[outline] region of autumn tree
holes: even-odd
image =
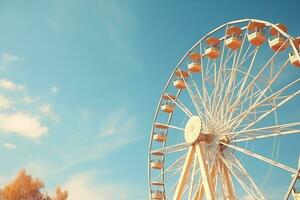
[[[21,170],[13,181],[7,185],[2,189],[0,189],[0,200],[66,200],[68,196],[68,195],[67,191],[62,191],[61,188],[57,188],[56,191],[55,196],[52,198],[45,194],[41,191],[44,187],[44,185],[42,181],[36,178],[32,178],[31,176],[26,174],[25,170]]]
[[[68,196],[68,192],[66,191],[62,191],[60,187],[57,187],[56,190],[55,196],[51,199],[54,200],[66,200]]]

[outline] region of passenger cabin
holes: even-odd
[[[154,151],[150,153],[152,154],[151,159],[151,160],[150,164],[151,168],[156,169],[162,169],[164,166],[163,160],[163,156],[164,154],[162,152],[158,151]]]
[[[153,134],[153,140],[157,141],[158,142],[165,142],[167,138],[166,132],[168,128],[168,126],[164,124],[157,123],[156,122],[154,126],[155,128],[155,132]]]
[[[266,38],[264,32],[264,30],[265,24],[260,22],[253,21],[248,24],[248,31],[249,33],[247,35],[248,40],[251,44],[255,46],[259,46],[263,44],[265,42]]]
[[[188,77],[188,72],[184,71],[178,69],[175,73],[175,77],[173,83],[173,84],[176,88],[181,90],[186,88],[186,83],[185,81]]]
[[[152,200],[165,200],[165,196],[164,189],[163,190],[164,184],[161,182],[151,182],[152,187],[151,188],[151,196]]]
[[[226,32],[226,35],[227,37],[225,41],[225,45],[229,48],[235,50],[239,48],[240,48],[241,44],[241,35],[242,31],[241,28],[235,26],[231,26],[233,27],[228,28]]]
[[[163,100],[161,107],[162,111],[166,112],[167,113],[172,113],[174,110],[175,105],[174,102],[176,98],[174,95],[168,94],[166,94],[162,96]]]
[[[283,32],[287,33],[287,27],[285,25],[281,24],[276,24],[275,26],[271,27],[269,31],[271,35],[271,38],[268,39],[270,48],[274,50],[275,51],[280,51],[278,52],[285,50],[287,48],[288,44],[287,38],[285,38],[282,34],[278,29],[279,29]]]
[[[292,64],[298,67],[300,67],[300,37],[299,37],[295,39],[294,38],[293,43],[296,49],[294,49],[294,51],[293,51],[289,54],[289,58],[291,63]],[[295,53],[295,51],[296,50],[297,53]],[[298,54],[298,57],[297,55]]]
[[[199,53],[193,52],[189,54],[190,63],[189,61],[188,66],[188,70],[191,72],[196,73],[201,71],[201,54]]]
[[[205,50],[205,55],[212,59],[216,59],[220,55],[220,51],[219,47],[220,41],[218,38],[214,37],[209,37],[211,38],[208,38],[206,42],[209,47]]]

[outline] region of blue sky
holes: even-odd
[[[22,123],[17,130],[9,123],[3,125],[0,131],[0,186],[8,181],[22,168],[26,168],[30,173],[43,179],[49,192],[58,184],[71,189],[71,200],[76,199],[79,191],[84,199],[96,200],[119,199],[139,200],[147,198],[147,153],[150,130],[154,111],[163,87],[173,68],[185,53],[198,39],[214,28],[226,22],[243,18],[256,18],[276,23],[281,22],[287,25],[292,36],[300,35],[299,20],[299,0],[279,1],[267,1],[255,0],[249,5],[238,0],[224,1],[211,0],[207,1],[128,1],[81,0],[11,1],[0,0],[0,53],[1,57],[0,70],[0,95],[1,111],[0,118]],[[283,154],[288,151],[282,148]],[[295,159],[291,159],[291,166]]]

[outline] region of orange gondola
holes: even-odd
[[[190,62],[188,65],[188,70],[191,72],[196,73],[201,71],[201,56],[202,58],[201,54],[194,52],[193,52],[189,54]]]
[[[263,32],[265,25],[266,24],[259,22],[253,21],[249,23],[248,28],[249,34],[247,34],[248,40],[252,45],[259,46],[263,44],[265,42],[266,38],[264,33]]]
[[[180,70],[177,70],[175,73],[175,77],[173,83],[173,85],[177,88],[181,90],[186,88],[186,83],[185,81],[188,77],[188,72]]]
[[[271,27],[269,31],[271,35],[271,38],[269,38],[269,44],[270,48],[274,50],[275,51],[282,51],[286,49],[288,45],[288,39],[283,36],[278,29],[279,29],[283,32],[287,33],[287,27],[285,25],[281,24],[276,24],[275,26]]]
[[[217,38],[215,37],[211,37],[209,38],[208,38],[206,42],[209,46],[210,47],[205,50],[205,55],[212,59],[216,59],[220,54],[219,46],[220,42],[221,41]]]
[[[229,48],[233,49],[234,50],[240,48],[241,44],[241,35],[242,31],[240,27],[233,26],[229,28],[228,28],[226,32],[227,37],[228,37],[225,41],[225,45]]]

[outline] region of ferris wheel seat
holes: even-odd
[[[205,50],[205,55],[212,59],[216,59],[220,54],[220,52],[219,48],[215,47],[210,47]]]
[[[193,52],[189,54],[189,57],[191,61],[199,61],[201,58],[202,57],[201,54],[194,52]]]
[[[262,45],[265,41],[266,39],[263,33],[264,32],[257,31],[250,34],[247,34],[248,40],[252,45],[258,46]]]
[[[163,191],[151,191],[151,194],[152,200],[163,200],[165,195]]]
[[[280,36],[276,36],[274,37],[269,39],[269,44],[270,48],[274,50],[275,51],[282,51],[286,49],[288,45],[287,46],[286,40],[288,40]]]
[[[297,56],[297,55],[290,53],[289,56],[290,62],[294,65],[298,67],[300,67],[300,61]],[[299,55],[300,57],[300,52]]]
[[[184,80],[180,79],[176,80],[174,80],[173,85],[177,88],[181,90],[186,88],[186,84],[185,84]]]
[[[172,113],[174,110],[174,106],[167,104],[165,104],[161,106],[162,111],[166,112],[167,113]]]
[[[161,133],[157,133],[153,135],[153,140],[154,140],[158,142],[165,142],[167,138],[166,134]]]
[[[164,163],[160,160],[155,160],[157,161],[151,161],[151,165],[150,163],[151,168],[156,169],[162,169],[164,167]]]
[[[237,49],[241,47],[241,39],[239,37],[235,36],[231,36],[230,38],[226,39],[225,43],[227,47],[233,49],[233,50]]]
[[[199,62],[193,62],[189,64],[188,63],[188,68],[190,72],[196,73],[201,71],[201,66]]]

